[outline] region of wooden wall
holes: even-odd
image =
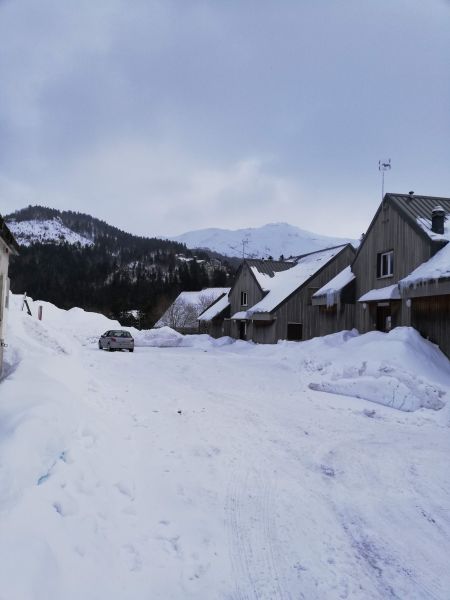
[[[412,299],[411,314],[411,325],[417,329],[422,336],[439,345],[441,349],[446,355],[450,357],[450,294],[440,296],[417,298]]]
[[[237,280],[230,292],[229,297],[231,309],[231,317],[237,312],[244,311],[254,305],[262,299],[264,295],[255,280],[247,264],[244,263]],[[248,296],[248,307],[242,307],[240,302],[241,298],[241,291],[247,292]]]
[[[425,238],[418,234],[402,216],[390,205],[389,201],[384,201],[377,214],[367,235],[360,248],[352,267],[354,273],[356,277],[356,300],[371,289],[377,289],[395,284],[421,264],[430,258],[432,245]],[[394,271],[391,277],[377,278],[377,253],[394,250]],[[368,309],[364,311],[361,305],[357,303],[355,310],[355,325],[361,333],[373,329],[373,320]],[[398,325],[405,324],[402,310],[398,318]]]

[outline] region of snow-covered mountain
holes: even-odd
[[[214,228],[191,231],[170,239],[183,243],[189,248],[207,248],[226,256],[242,256],[244,250],[246,256],[257,258],[266,258],[270,256],[277,258],[282,255],[285,257],[294,256],[349,242],[358,245],[356,240],[331,237],[316,234],[286,223],[271,223],[258,228],[249,228],[233,230]]]
[[[67,227],[58,216],[54,218],[43,220],[8,221],[8,226],[19,244],[23,246],[28,246],[34,243],[60,243],[79,244],[82,246],[88,246],[93,245],[93,241]]]

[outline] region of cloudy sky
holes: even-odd
[[[137,0],[0,0],[0,212],[4,214],[32,203],[87,212],[129,231],[150,235],[170,235],[205,227],[237,228],[281,221],[324,234],[357,237],[365,229],[382,195],[378,159],[390,157],[394,166],[386,178],[386,190],[450,196],[450,2],[443,0]]]

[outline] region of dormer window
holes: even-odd
[[[245,291],[241,291],[241,306],[248,306],[248,293]]]
[[[389,252],[377,253],[377,278],[391,277],[393,275],[394,265],[394,256],[393,258],[394,252],[392,251],[387,251]]]

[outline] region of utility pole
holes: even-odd
[[[382,201],[384,197],[384,182],[385,172],[390,170],[391,168],[391,158],[383,160],[379,160],[379,164],[378,168],[382,175]]]
[[[243,261],[245,258],[245,247],[249,244],[249,240],[247,239],[243,239],[242,242],[242,255]]]

